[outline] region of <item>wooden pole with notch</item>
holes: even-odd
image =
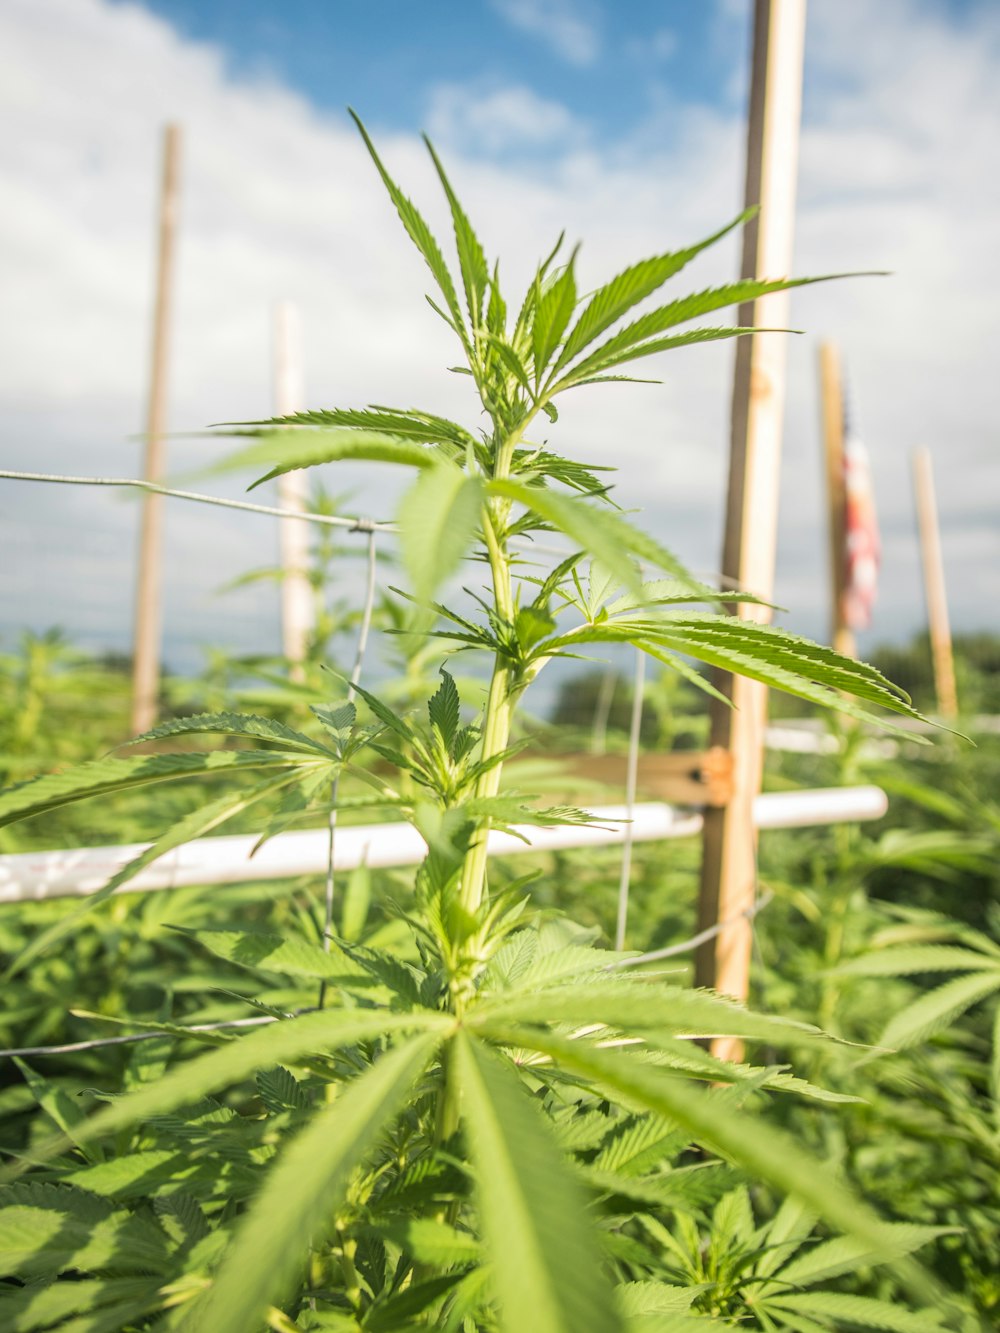
[[[935,490],[930,450],[925,447],[916,450],[913,456],[914,482],[925,592],[938,714],[944,718],[955,719],[958,713],[954,663]]]
[[[280,519],[280,555],[283,574],[281,585],[281,616],[283,652],[290,664],[291,679],[302,681],[309,636],[315,624],[313,593],[308,577],[309,557],[308,524],[298,518]],[[288,302],[280,302],[275,307],[273,320],[274,402],[276,416],[288,416],[304,409],[304,393],[301,350],[301,331],[297,310]],[[304,471],[294,471],[278,478],[279,505],[284,509],[303,513],[307,508],[307,485]]]
[[[170,124],[164,130],[162,182],[159,213],[157,277],[143,474],[146,480],[160,484],[164,476],[164,441],[167,413],[168,349],[171,317],[174,256],[179,203],[181,136],[180,126]],[[158,707],[162,608],[162,565],[163,495],[145,493],[142,502],[133,646],[133,671],[131,725],[134,733],[144,732],[155,725]]]
[[[844,598],[846,574],[845,545],[846,495],[844,461],[844,407],[841,363],[838,347],[829,341],[820,346],[819,359],[823,443],[824,449],[829,542],[829,567],[831,602],[831,621],[830,642],[835,650],[847,656],[857,657],[855,634],[846,623],[844,613]]]
[[[747,996],[752,942],[751,910],[756,896],[756,846],[752,807],[760,788],[767,692],[763,685],[728,673],[718,683],[734,707],[712,704],[711,745],[724,747],[732,756],[732,795],[726,806],[705,809],[698,930],[725,923],[724,928],[696,953],[696,981],[742,1000]],[[759,209],[745,230],[741,273],[746,278],[776,278],[789,274],[792,256],[806,0],[756,0],[755,9],[747,151],[746,203]],[[786,357],[785,337],[775,332],[737,340],[732,410],[729,482],[722,567],[725,578],[769,601],[773,589]],[[775,328],[787,327],[788,293],[773,293],[741,309],[739,324]],[[724,1058],[737,1058],[743,1049],[738,1041],[727,1039],[714,1042],[713,1051]],[[739,615],[761,621],[769,617],[766,608],[740,603]]]

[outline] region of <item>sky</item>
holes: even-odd
[[[160,133],[168,119],[183,125],[183,175],[170,384],[170,429],[180,433],[272,412],[271,323],[275,302],[292,300],[301,315],[307,405],[320,408],[390,402],[478,421],[444,327],[424,303],[425,269],[401,229],[344,108],[356,107],[396,176],[445,240],[449,228],[418,132],[429,131],[484,242],[516,289],[562,230],[582,244],[578,268],[583,291],[635,260],[706,236],[741,208],[751,0],[452,0],[351,4],[321,0],[6,0],[0,8],[0,438],[5,468],[93,475],[138,475],[148,373]],[[816,362],[820,341],[836,340],[847,363],[853,409],[871,455],[884,546],[880,601],[862,648],[911,635],[924,621],[910,477],[911,451],[927,444],[934,460],[953,628],[996,629],[1000,586],[1000,499],[995,372],[1000,266],[1000,8],[984,0],[810,0],[794,266],[799,274],[884,269],[892,275],[827,284],[793,293],[788,385],[776,591],[786,626],[821,638],[827,633],[826,546]],[[658,360],[659,386],[603,386],[577,392],[549,437],[554,448],[618,467],[615,497],[703,575],[720,564],[733,350],[712,344]],[[129,646],[138,504],[120,493],[0,481],[0,639],[59,624],[72,640],[98,649]],[[167,502],[165,659],[179,669],[196,669],[207,646],[266,652],[278,644],[277,592],[265,582],[219,591],[243,573],[277,559],[273,522]],[[391,517],[398,493],[386,471],[344,468],[324,478],[353,511]],[[226,452],[219,444],[179,436],[169,442],[170,474],[188,479]],[[703,287],[736,275],[736,240],[717,246],[675,282]],[[241,495],[242,480],[210,476],[198,484],[219,494]]]

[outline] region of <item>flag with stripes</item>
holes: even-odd
[[[842,622],[853,631],[870,628],[877,591],[877,583],[880,560],[880,541],[868,451],[857,429],[845,397],[844,408],[843,457],[844,479],[844,576],[842,609]]]

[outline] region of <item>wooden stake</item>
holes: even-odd
[[[281,613],[283,653],[291,664],[290,677],[297,682],[303,680],[303,666],[307,653],[309,636],[315,625],[314,594],[308,578],[309,556],[308,524],[298,519],[281,519],[279,528],[281,560],[284,576],[281,583]],[[275,306],[273,326],[274,354],[274,403],[276,415],[285,416],[303,410],[304,402],[300,326],[297,309],[287,301]],[[308,508],[306,473],[300,470],[282,475],[278,480],[279,503],[282,508],[302,512]]]
[[[829,541],[829,569],[831,600],[831,622],[830,641],[836,651],[851,657],[857,657],[855,635],[846,623],[844,615],[844,599],[846,575],[845,542],[845,499],[843,387],[839,351],[834,343],[826,342],[820,346],[819,359]]]
[[[157,280],[153,328],[152,356],[143,475],[146,480],[160,483],[164,474],[164,435],[166,430],[168,353],[172,299],[172,278],[179,198],[181,131],[178,125],[167,125],[164,132],[162,184],[159,216]],[[136,734],[155,726],[159,693],[161,621],[162,616],[161,561],[164,496],[146,492],[142,504],[133,648],[132,729]]]
[[[705,810],[699,930],[725,921],[727,926],[696,955],[696,981],[742,1000],[747,996],[752,939],[750,919],[744,915],[754,904],[756,888],[756,846],[751,805],[760,788],[767,689],[743,677],[727,675],[718,683],[736,707],[712,706],[711,745],[728,749],[733,757],[733,795],[726,807]],[[791,265],[806,0],[756,0],[748,133],[746,202],[760,207],[744,234],[742,276],[752,278],[787,276]],[[740,338],[736,350],[726,527],[722,563],[724,576],[766,599],[771,599],[774,572],[786,353],[785,338],[777,333]],[[772,293],[740,311],[740,324],[779,328],[787,326],[788,293]],[[737,1057],[742,1048],[738,1040],[716,1041],[712,1050],[726,1058]],[[739,604],[739,614],[748,619],[767,620],[767,609]]]
[[[914,479],[926,601],[938,713],[944,718],[955,719],[958,714],[954,664],[931,455],[929,449],[921,448],[914,452],[913,461]]]

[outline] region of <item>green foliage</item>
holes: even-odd
[[[476,433],[432,414],[381,407],[337,409],[235,428],[255,441],[233,463],[280,472],[351,457],[417,470],[398,512],[403,565],[430,640],[488,652],[492,671],[485,707],[475,718],[445,670],[418,712],[364,686],[303,702],[294,723],[228,707],[165,724],[141,739],[174,750],[103,759],[21,783],[0,795],[0,822],[14,822],[190,777],[214,782],[253,773],[256,785],[190,810],[107,886],[98,903],[166,849],[277,797],[261,839],[299,818],[354,812],[387,812],[411,821],[429,848],[411,884],[396,884],[391,921],[377,921],[366,873],[356,875],[330,927],[305,907],[281,920],[175,920],[172,936],[208,969],[194,985],[254,1022],[249,1030],[175,1021],[184,967],[155,1011],[128,1020],[156,1052],[128,1064],[119,1083],[91,1078],[86,1106],[26,1066],[27,1090],[44,1112],[14,1154],[0,1208],[0,1290],[18,1327],[255,1332],[268,1329],[620,1330],[682,1329],[753,1315],[764,1328],[817,1329],[842,1321],[913,1331],[940,1327],[940,1320],[859,1292],[816,1291],[817,1283],[862,1264],[893,1263],[919,1303],[936,1293],[908,1255],[941,1231],[895,1228],[879,1218],[819,1155],[763,1113],[774,1093],[795,1104],[851,1099],[774,1061],[774,1048],[802,1050],[819,1070],[838,1048],[808,1022],[751,1012],[718,996],[673,985],[568,925],[530,911],[525,881],[487,874],[487,834],[517,824],[586,822],[585,812],[501,786],[522,695],[548,663],[596,642],[635,645],[685,682],[705,684],[687,659],[736,670],[826,707],[869,720],[872,706],[919,721],[906,696],[872,668],[721,609],[717,592],[693,579],[672,552],[624,518],[595,473],[528,438],[537,419],[557,420],[556,396],[660,350],[746,334],[746,329],[678,326],[806,280],[732,284],[637,310],[712,241],[634,264],[581,301],[574,257],[557,266],[558,246],[537,269],[512,324],[498,278],[432,149],[455,229],[460,283],[419,211],[395,183],[358,123],[393,205],[436,282],[435,310],[456,333],[488,424]],[[432,600],[470,556],[488,569],[489,591],[467,615]],[[573,553],[543,578],[524,568],[511,543],[536,531],[561,533]],[[907,1032],[914,1042],[985,992],[996,968],[989,952],[959,980],[977,983]],[[751,1043],[752,1063],[721,1062],[696,1043],[719,1035]],[[789,1201],[758,1227],[745,1183]],[[25,946],[14,964],[49,962],[50,930]],[[707,1225],[712,1235],[708,1268],[682,1264]],[[804,1252],[816,1219],[836,1233]],[[191,742],[212,735],[224,748],[193,752]],[[669,577],[646,581],[644,562]]]

